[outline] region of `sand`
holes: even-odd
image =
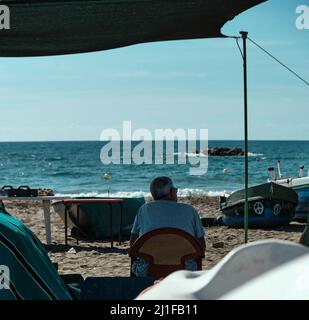
[[[110,242],[104,241],[89,242],[83,240],[77,247],[75,239],[69,237],[69,245],[64,245],[64,224],[58,215],[51,208],[52,238],[53,243],[45,246],[52,261],[59,264],[59,274],[80,273],[85,277],[94,276],[130,276],[130,260],[128,255],[129,241],[124,241],[120,246],[116,241],[113,248],[110,247]],[[203,269],[210,269],[228,253],[234,248],[244,243],[244,229],[235,229],[221,226],[219,227],[209,227],[205,228],[206,234],[206,242],[207,246],[205,258],[203,262]],[[43,244],[46,244],[43,211],[41,202],[32,201],[26,202],[24,201],[16,202],[5,201],[7,211],[27,225],[39,238]],[[289,226],[275,228],[266,230],[260,229],[249,230],[249,242],[265,239],[276,239],[289,240],[297,243],[305,226],[306,225],[292,222]],[[212,217],[220,215],[218,197],[189,197],[183,198],[179,201],[191,204],[197,209],[201,217]]]

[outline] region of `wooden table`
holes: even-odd
[[[42,201],[43,208],[44,212],[44,218],[46,234],[46,243],[50,245],[52,241],[51,232],[50,211],[51,201],[56,200],[61,200],[68,199],[68,196],[47,196],[27,197],[16,197],[0,196],[0,200],[7,201]]]
[[[106,203],[109,205],[110,217],[110,228],[111,246],[113,249],[113,213],[112,204],[117,202],[120,206],[119,232],[118,239],[120,245],[122,241],[121,236],[122,231],[123,209],[123,205],[124,199],[113,198],[109,198],[99,199],[93,198],[91,199],[66,199],[62,201],[65,206],[65,244],[67,244],[68,243],[67,238],[67,216],[68,212],[66,204],[77,204],[77,222],[76,241],[78,245],[79,243],[79,214],[80,204],[85,203]]]

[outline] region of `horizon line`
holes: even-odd
[[[107,141],[95,140],[91,140],[85,139],[87,140],[27,140],[5,141],[0,141],[0,143],[43,143],[62,142],[105,142]],[[309,142],[309,139],[249,139],[248,142]],[[212,141],[225,142],[244,142],[244,140],[242,139],[210,139],[207,141],[214,142]],[[156,141],[160,141],[162,140],[115,140],[118,141],[122,141],[120,142],[129,141],[133,142],[150,141],[154,142]],[[195,140],[177,140],[179,139],[171,140],[166,140],[164,139],[163,141],[182,141],[180,142],[187,141],[200,141],[199,139]]]

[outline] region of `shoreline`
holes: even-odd
[[[69,243],[66,247],[64,243],[64,223],[58,215],[51,210],[51,215],[52,245],[45,245],[45,230],[42,204],[38,201],[13,201],[5,200],[5,207],[10,214],[20,220],[26,225],[35,233],[45,246],[52,261],[59,264],[59,274],[80,273],[85,277],[94,276],[121,276],[126,277],[130,276],[130,259],[128,255],[129,242],[126,238],[120,247],[117,242],[114,243],[115,247],[110,249],[110,241],[88,241],[81,240],[79,245],[77,246],[74,238],[68,236]],[[224,226],[205,227],[206,237],[206,249],[205,258],[203,261],[203,270],[207,270],[211,268],[233,249],[244,244],[244,230],[231,228]],[[305,227],[305,224],[293,222],[287,226],[268,229],[249,229],[249,242],[266,239],[278,239],[298,242],[301,234]],[[180,197],[179,202],[191,204],[199,213],[201,217],[214,217],[220,215],[218,197]],[[146,197],[146,202],[150,199]]]

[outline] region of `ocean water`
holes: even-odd
[[[149,164],[135,165],[103,165],[100,159],[100,152],[105,143],[98,141],[74,142],[0,142],[0,186],[9,185],[16,187],[23,185],[27,185],[33,188],[52,188],[56,194],[72,195],[103,196],[108,194],[116,196],[136,196],[149,194],[149,183],[155,177],[161,175],[171,176],[179,190],[179,196],[192,195],[217,195],[231,192],[243,188],[244,178],[244,157],[209,157],[208,172],[201,176],[193,176],[189,174],[190,164],[177,164],[178,144],[174,145],[175,164],[165,164],[159,165]],[[267,169],[271,166],[276,167],[277,160],[281,160],[283,175],[288,176],[298,176],[300,165],[304,165],[306,175],[309,167],[309,141],[250,141],[249,146],[249,184],[253,185],[266,182],[268,177]],[[243,141],[209,141],[209,147],[243,147]],[[107,171],[111,178],[108,184],[104,181],[103,176]],[[187,150],[187,157],[196,157],[193,150]],[[168,148],[164,145],[164,152]],[[132,147],[136,147],[137,141]],[[154,148],[152,155],[156,152]]]

